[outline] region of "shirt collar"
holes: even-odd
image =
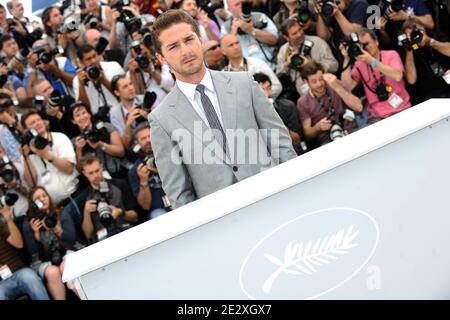
[[[195,84],[187,83],[177,79],[176,82],[178,87],[182,92],[185,96],[192,100],[194,100],[197,84]],[[207,68],[205,74],[199,84],[201,84],[205,86],[208,91],[214,92],[214,87],[211,75],[209,70]]]

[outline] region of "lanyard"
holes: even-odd
[[[335,119],[335,110],[332,101],[332,99],[328,91],[328,88],[326,88],[326,92],[325,94],[326,98],[324,99],[322,99],[317,97],[313,94],[318,103],[319,103],[320,109],[324,108],[326,111],[329,117],[333,117],[331,118]],[[325,106],[325,101],[327,101],[327,106]]]

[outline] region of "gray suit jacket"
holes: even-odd
[[[210,70],[220,109],[229,149],[228,158],[220,157],[220,147],[208,133],[209,128],[201,119],[181,90],[176,86],[155,110],[150,113],[151,140],[159,173],[162,181],[162,185],[171,203],[172,207],[176,208],[242,180],[280,163],[296,157],[289,134],[274,108],[256,82],[246,72],[218,72]],[[238,138],[229,137],[229,134],[237,134]],[[268,135],[262,129],[271,130]],[[246,137],[252,142],[245,144]]]

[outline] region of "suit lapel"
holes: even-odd
[[[229,129],[236,129],[237,103],[236,105],[237,92],[235,92],[235,89],[231,82],[231,79],[222,72],[211,71],[211,75],[218,100],[224,126],[224,130]]]

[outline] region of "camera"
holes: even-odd
[[[25,65],[27,65],[27,57],[30,51],[29,50],[27,47],[25,47],[21,49],[16,53],[15,58],[16,59],[22,64]]]
[[[109,205],[109,194],[110,192],[108,184],[106,181],[102,181],[99,186],[99,190],[94,193],[94,198],[97,202],[97,212],[99,216],[100,222],[105,228],[109,228],[114,224],[114,220],[112,216],[112,211]]]
[[[6,186],[4,185],[0,185],[0,208],[2,208],[6,206],[13,206],[16,202],[18,199],[18,195],[14,193],[9,193]]]
[[[39,150],[43,150],[49,143],[47,139],[39,135],[37,131],[33,128],[31,128],[21,136],[21,141],[22,145],[30,145],[34,147]]]
[[[32,204],[31,209],[32,211],[31,218],[35,219],[42,220],[46,227],[50,229],[53,229],[57,224],[57,218],[52,214],[46,214],[45,212],[41,211],[44,205],[42,201],[40,199],[36,199]]]
[[[356,32],[354,32],[350,34],[349,38],[343,39],[342,43],[347,51],[348,55],[349,55],[350,59],[354,59],[358,56],[362,54],[363,45],[359,42],[359,40],[358,36]]]
[[[202,9],[207,13],[209,14],[213,14],[215,10],[219,9],[224,8],[224,4],[223,0],[213,1],[204,0],[200,0],[198,6]]]
[[[130,5],[131,1],[129,0],[119,0],[110,6],[113,9],[117,9],[119,12],[123,10],[123,7],[128,6]]]
[[[131,43],[131,47],[138,55],[135,59],[140,69],[147,69],[150,65],[150,61],[146,55],[142,53],[141,46],[141,42],[137,40],[136,40]]]
[[[252,17],[251,15],[252,9],[253,7],[252,2],[247,0],[242,2],[242,8],[240,17],[244,22],[248,22],[247,23],[252,21]]]
[[[403,0],[381,0],[378,4],[381,13],[384,18],[389,19],[389,15],[394,12],[398,12],[398,11],[402,10],[403,2]]]
[[[118,21],[123,23],[128,33],[131,34],[134,32],[139,31],[142,27],[142,22],[140,18],[135,16],[134,15],[131,11],[125,9],[121,11],[120,15],[117,20]]]
[[[87,25],[90,28],[97,28],[99,22],[96,16],[91,12],[89,12],[86,16],[83,21],[83,24]]]
[[[16,171],[14,166],[6,155],[4,155],[4,156],[0,158],[0,177],[7,183],[11,182],[14,179]]]
[[[291,62],[290,67],[294,69],[299,69],[303,64],[305,60],[304,56],[310,56],[312,48],[314,45],[313,41],[308,40],[304,40],[301,50],[302,53],[298,53],[293,55],[291,59]]]
[[[342,126],[336,122],[334,122],[331,127],[329,135],[331,140],[334,141],[337,139],[341,138],[344,136],[344,132]]]
[[[64,53],[64,49],[62,47],[58,46],[56,48],[52,49],[48,52],[47,51],[44,47],[40,47],[32,50],[38,56],[38,60],[37,64],[42,64],[40,63],[46,64],[50,63],[52,61],[53,57],[59,54],[63,54]]]
[[[153,42],[151,32],[148,28],[142,28],[138,31],[143,37],[142,43],[148,48],[150,48],[153,44]]]
[[[84,68],[84,70],[87,74],[90,79],[94,80],[98,80],[100,77],[100,72],[101,74],[99,67],[95,64],[89,66]]]
[[[17,21],[16,23],[15,19],[11,18],[7,18],[6,21],[7,24],[10,29],[14,27],[15,26],[16,26]]]
[[[379,101],[384,101],[388,100],[390,92],[392,91],[392,88],[389,86],[383,85],[379,85],[375,90],[375,92],[377,96]]]
[[[298,0],[297,5],[297,18],[299,22],[303,23],[303,24],[308,22],[311,18],[312,15],[309,9],[308,4],[308,0]]]
[[[91,130],[87,129],[83,130],[81,135],[83,139],[88,140],[92,143],[96,143],[100,141],[104,142],[109,143],[110,137],[103,122],[102,121],[98,121],[93,125]]]
[[[46,105],[45,98],[42,96],[36,96],[34,100],[33,98],[32,105],[32,107],[35,108],[38,113],[42,115],[45,114]]]
[[[74,14],[70,14],[70,15],[65,16],[62,25],[57,28],[57,32],[60,33],[69,33],[79,29],[80,23],[80,17]]]
[[[334,9],[340,2],[339,0],[321,0],[323,1],[319,1],[319,3],[321,6],[321,13],[326,17],[331,17]]]
[[[152,167],[156,168],[156,164],[154,155],[153,154],[153,153],[146,155],[144,151],[140,145],[138,144],[136,144],[132,149],[132,151],[142,159],[142,163],[148,167]]]

